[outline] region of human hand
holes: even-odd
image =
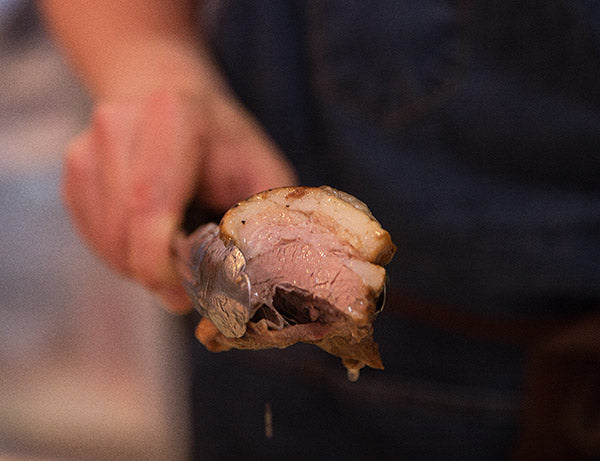
[[[146,97],[99,103],[96,107],[89,127],[72,142],[66,154],[63,188],[64,200],[76,226],[85,240],[102,259],[119,272],[135,279],[157,294],[171,311],[180,313],[189,310],[190,303],[178,279],[171,256],[171,243],[180,227],[186,206],[194,198],[209,211],[224,211],[238,201],[262,190],[296,183],[294,170],[258,125],[235,101],[218,91],[203,99],[190,97],[171,91],[157,91]]]

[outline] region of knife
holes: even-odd
[[[227,245],[219,238],[219,226],[214,222],[207,222],[207,214],[203,212],[193,203],[188,209],[182,230],[175,239],[172,248],[176,267],[183,285],[195,308],[203,317],[207,317],[226,337],[237,338],[243,336],[251,316],[252,300],[251,283],[245,271],[246,261],[240,249],[233,244]],[[187,231],[197,226],[198,222],[205,222],[188,235]]]

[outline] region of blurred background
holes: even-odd
[[[88,114],[88,101],[44,32],[32,3],[24,0],[0,0],[0,459],[185,459],[188,452],[187,368],[182,320],[165,313],[148,293],[111,273],[98,262],[78,240],[61,205],[59,188],[62,154],[69,139],[82,128]]]

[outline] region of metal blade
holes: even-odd
[[[177,239],[174,246],[176,265],[186,290],[193,302],[196,309],[204,316],[210,319],[225,336],[238,338],[244,335],[251,314],[251,286],[249,278],[245,272],[246,262],[241,250],[234,245],[225,245],[219,237],[219,228],[214,222],[202,226],[188,236],[181,234]]]

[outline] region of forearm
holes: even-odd
[[[40,0],[40,7],[51,31],[63,49],[72,66],[95,98],[112,99],[144,95],[162,87],[193,94],[202,94],[207,86],[221,81],[205,49],[194,21],[195,2],[186,0],[131,0],[116,2],[109,0],[83,0],[75,2],[60,0]]]

